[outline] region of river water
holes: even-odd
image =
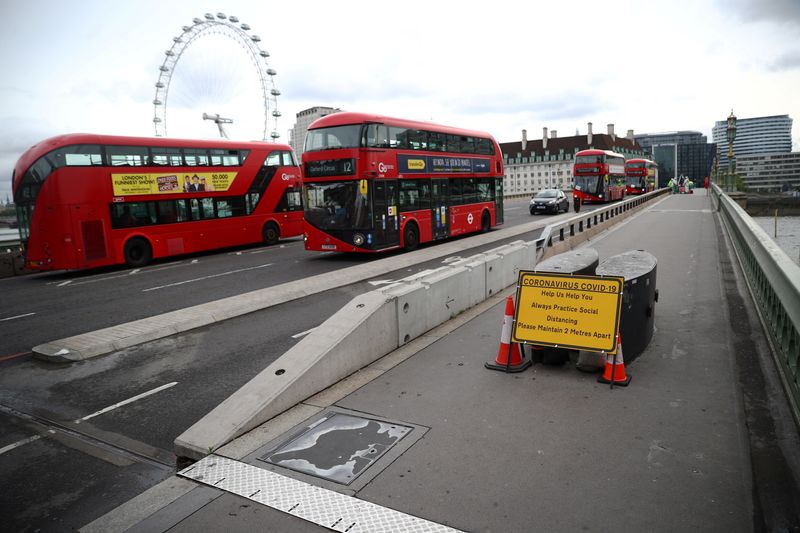
[[[755,222],[760,226],[796,264],[800,265],[800,216],[779,216],[777,219],[777,238],[775,235],[775,217],[752,217]]]

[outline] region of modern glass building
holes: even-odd
[[[703,185],[705,177],[710,177],[716,154],[716,145],[707,141],[707,137],[700,132],[687,130],[661,133],[635,135],[636,141],[647,154],[651,158],[659,165],[659,187],[665,186],[671,178],[682,175],[687,176],[697,184]]]
[[[738,162],[739,156],[775,153],[790,153],[792,149],[791,133],[792,129],[792,119],[787,115],[770,116],[749,118],[739,118],[736,122],[736,136],[733,144],[734,158]],[[712,131],[713,141],[720,145],[720,168],[727,168],[728,163],[726,129],[727,131],[727,120],[716,121]]]

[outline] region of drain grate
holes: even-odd
[[[412,431],[414,427],[336,412],[331,412],[258,459],[268,463],[345,485],[348,485],[403,438]]]

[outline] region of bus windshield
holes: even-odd
[[[346,148],[355,148],[359,146],[361,125],[347,125],[311,130],[309,130],[305,139],[304,152],[308,152]]]
[[[357,180],[334,182],[306,183],[305,188],[306,201],[305,218],[307,222],[323,230],[334,229],[371,229],[367,196],[360,194]]]
[[[603,162],[603,155],[590,155],[588,156],[578,156],[575,160],[575,164],[595,164]]]
[[[628,168],[640,169],[645,168],[645,163],[643,162],[632,162],[634,163],[629,163],[627,164]]]
[[[596,195],[602,193],[602,189],[601,180],[604,178],[601,176],[574,176],[575,184],[574,188],[588,194]]]

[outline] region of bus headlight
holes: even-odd
[[[364,244],[365,239],[363,234],[357,233],[356,233],[353,238],[353,242],[356,246],[360,246]]]

